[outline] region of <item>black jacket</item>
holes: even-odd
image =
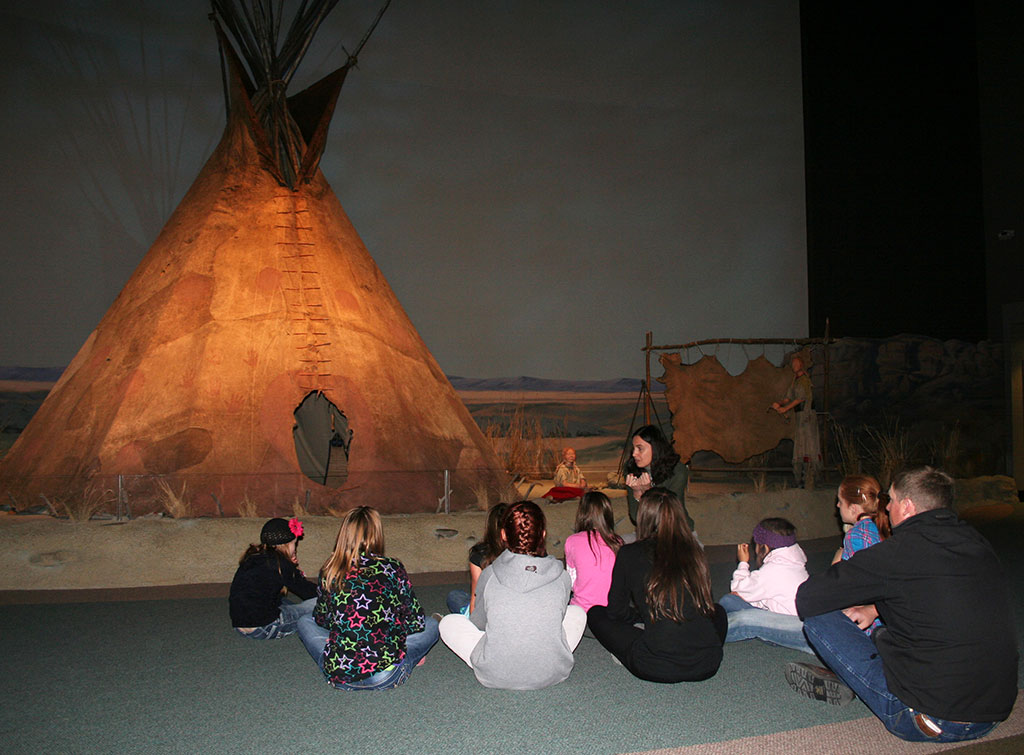
[[[283,595],[282,588],[286,588],[303,600],[317,597],[317,586],[307,579],[291,561],[275,553],[257,553],[240,564],[232,581],[229,596],[229,605],[232,627],[263,627],[275,621],[280,615],[280,605]]]
[[[913,709],[942,719],[969,722],[1003,721],[1008,717],[1016,697],[1018,652],[1006,580],[990,544],[974,529],[958,519],[955,513],[945,508],[919,513],[898,525],[889,539],[858,552],[808,580],[798,589],[796,603],[801,619],[850,606],[874,603],[884,624],[872,634],[891,692]]]
[[[686,621],[678,622],[663,618],[652,620],[645,596],[648,575],[652,567],[651,544],[646,540],[622,546],[616,557],[608,598],[607,615],[610,620],[632,632],[633,622],[642,621],[646,627],[629,649],[627,668],[639,678],[657,682],[697,681],[709,678],[717,672],[723,657],[722,642],[711,619],[698,613],[692,595],[684,594],[683,613]]]

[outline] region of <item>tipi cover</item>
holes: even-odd
[[[159,508],[167,495],[184,499],[192,514],[267,514],[292,511],[296,502],[313,513],[370,504],[385,512],[434,511],[438,506],[446,470],[450,470],[453,508],[476,506],[483,490],[496,492],[507,480],[498,459],[413,326],[317,166],[333,106],[346,71],[354,61],[287,102],[302,137],[294,189],[283,184],[268,135],[253,110],[254,86],[222,33],[230,92],[230,114],[222,140],[136,271],[0,465],[0,484],[23,508],[39,503],[38,494],[57,498],[120,494],[135,513]]]

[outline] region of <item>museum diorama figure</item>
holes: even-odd
[[[796,425],[793,432],[793,446],[792,465],[796,485],[810,489],[814,488],[814,478],[821,459],[816,413],[813,408],[813,390],[811,381],[801,357],[793,356],[790,365],[794,375],[784,398],[771,404],[769,411],[773,410],[786,418],[795,417]]]

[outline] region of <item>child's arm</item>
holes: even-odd
[[[407,633],[411,634],[425,631],[425,614],[412,586],[404,565],[396,561],[397,565],[395,578],[397,585],[401,607],[400,609],[405,615]]]
[[[730,587],[730,591],[739,595],[738,588],[750,577],[750,570],[749,565],[750,557],[749,544],[745,543],[741,543],[737,545],[737,557],[738,565],[732,576]],[[741,595],[745,600],[747,598]]]
[[[620,551],[620,555],[616,559],[612,572],[612,577],[608,595],[607,614],[610,619],[617,621],[626,621],[630,623],[649,620],[645,617],[641,616],[632,603],[630,585],[640,581],[640,571],[647,572],[647,563],[637,563],[638,559],[629,554],[623,556],[624,551]]]
[[[297,565],[289,560],[285,560],[283,564],[282,572],[284,583],[287,589],[303,600],[307,600],[311,598],[317,597],[317,588],[316,584],[307,579],[299,569]]]
[[[565,563],[566,571],[569,575],[572,584],[574,587],[577,576],[576,557],[574,546],[575,541],[571,541],[567,539],[565,546]]]
[[[482,571],[480,567],[470,561],[469,568],[471,579],[470,587],[471,586],[470,594],[469,613],[472,613],[475,606],[476,594],[478,581]]]
[[[748,561],[740,561],[733,573],[730,585],[730,591],[739,595],[749,602],[749,599],[745,593],[741,593],[741,589],[750,581],[751,575]]]
[[[733,574],[729,589],[749,603],[754,603],[775,596],[777,592],[769,583],[770,577],[770,568],[768,575],[764,571],[764,565],[761,569],[751,570],[747,560],[740,560],[736,569]],[[738,555],[744,549],[749,559],[749,546],[742,544],[738,548]]]
[[[485,600],[483,599],[478,603],[474,603],[474,607],[470,614],[469,619],[476,627],[482,631],[486,630],[486,620],[487,620]],[[494,570],[487,570],[485,574],[481,573],[481,578],[477,584],[477,589],[483,597],[486,586]]]

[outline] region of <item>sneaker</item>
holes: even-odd
[[[854,696],[853,691],[841,681],[839,677],[827,668],[803,662],[789,662],[786,667],[785,674],[787,682],[792,689],[809,698],[822,701],[832,705],[842,705],[851,701]]]

